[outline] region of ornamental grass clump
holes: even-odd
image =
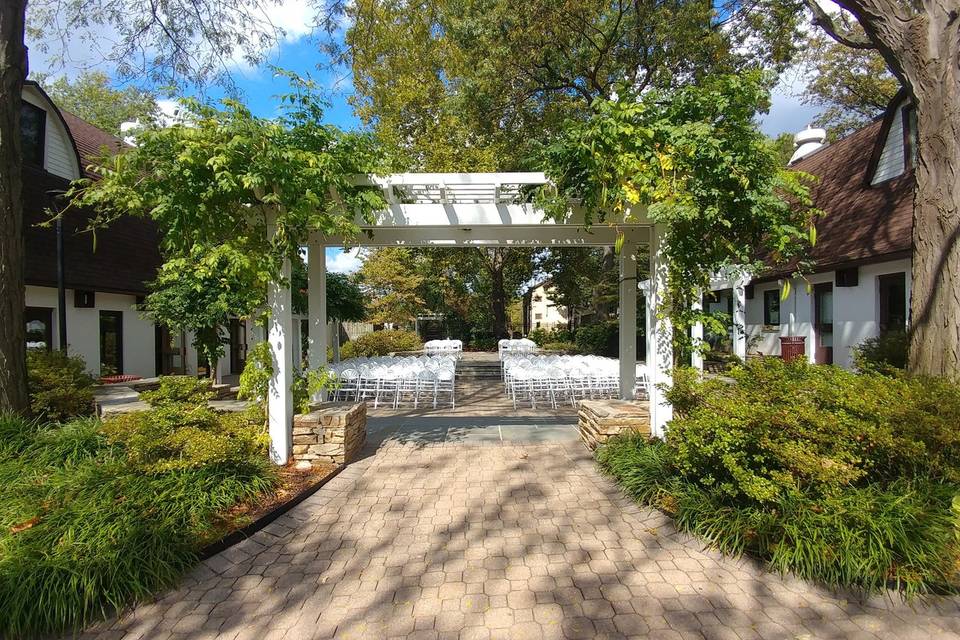
[[[102,617],[168,587],[196,562],[198,550],[224,534],[225,514],[238,503],[254,499],[276,486],[276,473],[268,461],[262,425],[239,416],[215,414],[203,406],[175,400],[197,399],[198,394],[161,393],[160,403],[151,410],[100,421],[89,417],[61,424],[32,421],[9,415],[0,416],[0,637],[21,638],[79,629]],[[183,389],[186,383],[172,383],[165,390]]]
[[[676,411],[663,442],[631,437],[617,439],[598,451],[598,461],[636,500],[672,513],[680,526],[728,554],[753,553],[767,560],[773,568],[831,585],[877,591],[890,586],[909,596],[960,589],[957,507],[960,489],[960,388],[947,381],[870,373],[859,375],[835,368],[767,359],[748,363],[731,371],[735,384],[718,380],[700,381],[693,371],[678,370],[668,396]]]

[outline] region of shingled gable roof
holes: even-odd
[[[899,176],[873,186],[869,185],[874,149],[881,144],[888,128],[883,120],[878,120],[835,143],[824,147],[790,167],[817,176],[820,180],[810,189],[814,205],[826,213],[817,223],[817,242],[809,254],[818,271],[832,270],[843,265],[854,265],[906,257],[910,255],[914,182],[913,172],[908,170]],[[757,280],[762,281],[785,275],[790,271],[778,270]]]
[[[96,176],[88,171],[87,167],[102,156],[104,151],[114,154],[121,152],[132,147],[120,138],[98,128],[66,110],[60,109],[61,113],[73,139],[81,158],[81,171],[85,177],[96,179]]]
[[[161,262],[158,233],[152,221],[129,217],[121,218],[97,234],[95,252],[92,234],[85,232],[90,212],[71,210],[64,217],[65,284],[67,288],[139,295],[147,294],[147,283],[155,278]],[[70,186],[68,181],[45,171],[24,166],[23,192],[26,245],[26,284],[56,287],[56,253],[55,234],[53,228],[37,226],[49,218],[48,212],[56,207],[54,194],[63,192]],[[117,137],[64,110],[59,110],[80,156],[83,177],[96,178],[85,168],[102,155],[104,150],[118,152],[130,147]]]

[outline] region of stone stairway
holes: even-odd
[[[501,378],[501,367],[499,361],[495,360],[470,358],[468,353],[465,356],[458,364],[457,369],[457,377],[458,381],[499,381]]]

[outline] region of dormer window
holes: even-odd
[[[905,171],[916,166],[917,141],[917,124],[916,111],[913,105],[910,104],[903,107],[901,113],[901,117],[903,124],[904,162]]]
[[[46,113],[43,109],[24,101],[21,110],[21,142],[22,154],[24,162],[35,166],[44,167],[45,125]]]

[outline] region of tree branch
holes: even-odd
[[[813,14],[813,24],[820,27],[829,36],[834,40],[845,46],[856,49],[876,49],[876,47],[868,38],[855,35],[841,33],[833,19],[819,4],[816,0],[803,0]]]

